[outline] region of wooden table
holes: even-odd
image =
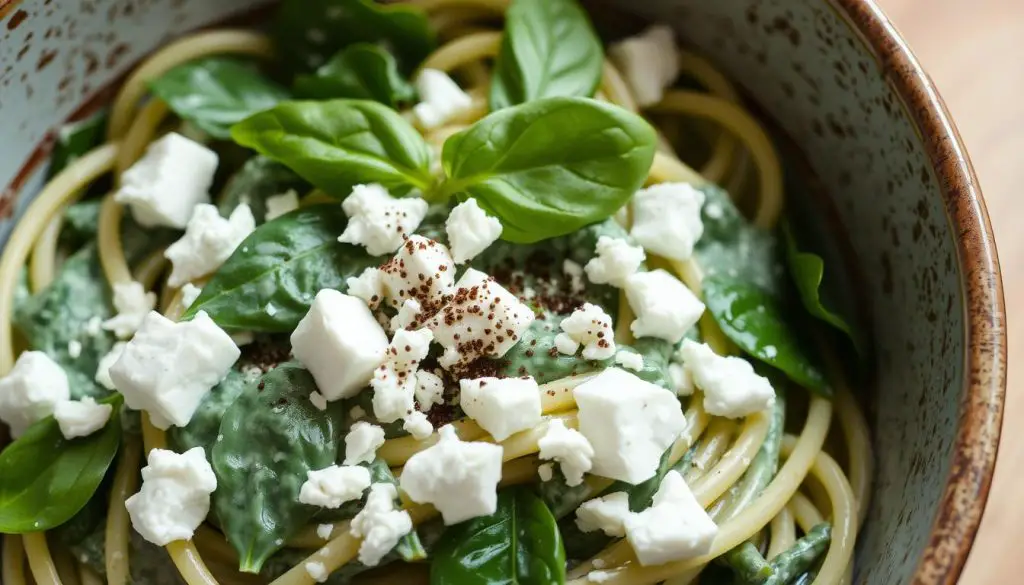
[[[1009,314],[1022,306],[1013,300],[1024,298],[1024,233],[1018,220],[1024,215],[1024,168],[1020,154],[1024,149],[1024,101],[1019,92],[1024,92],[1024,68],[1019,61],[1024,42],[1024,4],[1019,0],[877,0],[900,30],[934,80],[960,130],[979,177],[996,235]],[[1024,530],[1024,503],[1018,482],[1024,481],[1024,434],[1018,431],[1024,424],[1024,397],[1013,389],[1024,381],[1021,370],[1011,366],[1024,356],[1014,350],[1024,347],[1024,328],[1010,317],[1009,326],[1010,370],[1002,438],[994,484],[983,521],[961,584],[1024,583],[1024,554],[1019,549]]]

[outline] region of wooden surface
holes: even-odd
[[[1024,43],[1024,2],[1020,0],[877,0],[902,33],[937,85],[961,133],[976,169],[995,231],[1009,315],[1009,382],[1001,443],[994,484],[982,525],[961,584],[1024,583],[1024,553],[1019,548],[1024,531],[1024,500],[1019,489],[1024,477],[1024,399],[1015,389],[1024,381],[1019,366],[1021,357],[1015,350],[1024,347],[1024,330],[1014,318],[1024,296],[1024,231],[1019,223],[1024,211],[1024,164],[1020,164],[1024,143],[1024,68],[1019,60]]]

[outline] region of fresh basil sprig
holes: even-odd
[[[589,97],[593,95],[601,79],[603,62],[603,49],[586,13],[575,0],[515,0],[507,12],[505,30],[491,86],[490,107],[494,110],[546,97],[567,96]]]
[[[390,53],[375,45],[360,43],[343,49],[311,75],[301,75],[295,80],[294,88],[298,97],[323,100],[338,98],[348,98],[372,100],[394,108],[414,100],[416,96],[414,88],[400,72],[396,61]]]
[[[0,453],[0,532],[15,534],[48,530],[66,522],[85,506],[99,486],[118,451],[122,430],[120,418],[117,414],[122,401],[121,394],[113,394],[98,402],[112,405],[113,413],[104,428],[89,436],[68,440],[63,437],[58,424],[51,415],[35,424]]]

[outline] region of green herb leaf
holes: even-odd
[[[295,92],[299,97],[323,100],[337,98],[347,98],[372,100],[397,109],[400,104],[412,102],[416,97],[415,90],[399,71],[397,63],[391,54],[377,46],[363,43],[349,46],[338,53],[312,75],[300,75],[295,82]]]
[[[65,168],[69,163],[90,150],[102,142],[105,135],[107,119],[107,110],[103,109],[83,119],[63,125],[58,129],[56,139],[47,172],[47,177],[52,177]]]
[[[268,158],[259,155],[249,158],[244,164],[230,179],[225,186],[218,200],[218,209],[223,216],[228,216],[241,203],[248,203],[259,226],[265,221],[267,198],[293,190],[300,194],[309,189],[309,184],[283,165]]]
[[[618,107],[586,98],[546,98],[495,112],[446,141],[443,152],[444,167],[449,179],[441,188],[442,193],[457,194],[461,200],[473,196],[488,213],[500,219],[504,229],[501,238],[516,243],[529,243],[573,232],[588,224],[607,218],[624,204],[645,180],[655,152],[655,132],[642,118]]]
[[[326,193],[339,197],[346,197],[354,184],[379,183],[389,188],[407,189],[413,187],[425,190],[432,184],[429,147],[418,132],[394,110],[372,101],[339,99],[328,101],[299,101],[283,102],[274,108],[257,114],[235,125],[231,131],[235,141],[285,165]]]
[[[88,503],[102,481],[118,450],[122,431],[117,413],[122,401],[121,394],[114,394],[99,402],[113,405],[114,412],[103,429],[89,436],[70,440],[64,438],[57,423],[52,416],[35,423],[21,436],[0,453],[0,533],[20,533],[44,531],[59,526],[71,518]]]
[[[493,515],[477,518],[449,527],[438,544],[431,567],[431,585],[492,585],[498,583],[525,585],[552,585],[565,583],[565,556],[563,544],[554,518],[542,501],[527,488],[517,487],[499,491],[497,511]]]
[[[507,12],[505,30],[491,86],[490,107],[494,110],[546,97],[592,97],[602,77],[603,49],[586,13],[575,0],[515,0]]]
[[[252,378],[239,370],[237,366],[229,371],[225,378],[203,398],[189,423],[184,427],[171,426],[167,431],[168,442],[176,452],[183,452],[195,447],[203,447],[206,453],[211,453],[220,432],[220,426],[224,416],[228,409],[250,384]]]
[[[247,237],[211,279],[183,316],[187,320],[203,309],[220,326],[228,329],[267,332],[291,332],[308,310],[316,293],[324,287],[347,291],[346,277],[359,275],[366,267],[378,265],[379,261],[367,255],[362,248],[337,242],[337,236],[344,231],[347,219],[338,205],[317,205],[299,209],[260,226]]]
[[[148,83],[151,91],[179,116],[216,138],[224,139],[230,137],[229,128],[234,124],[258,112],[271,108],[289,97],[288,91],[263,76],[252,64],[240,60],[221,57],[211,57],[182,64]]]

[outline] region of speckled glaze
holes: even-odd
[[[873,335],[877,368],[868,412],[876,446],[877,480],[857,559],[857,584],[955,583],[965,562],[987,498],[998,442],[1005,382],[1005,316],[995,246],[977,182],[956,130],[933,86],[886,17],[869,0],[645,0],[601,0],[595,3],[673,25],[681,38],[720,65],[801,148],[813,172],[821,179],[835,220],[844,231],[860,267],[858,287]],[[0,247],[20,213],[40,187],[52,129],[88,103],[146,53],[182,32],[221,20],[262,2],[247,0],[29,0],[0,2],[0,187]]]

